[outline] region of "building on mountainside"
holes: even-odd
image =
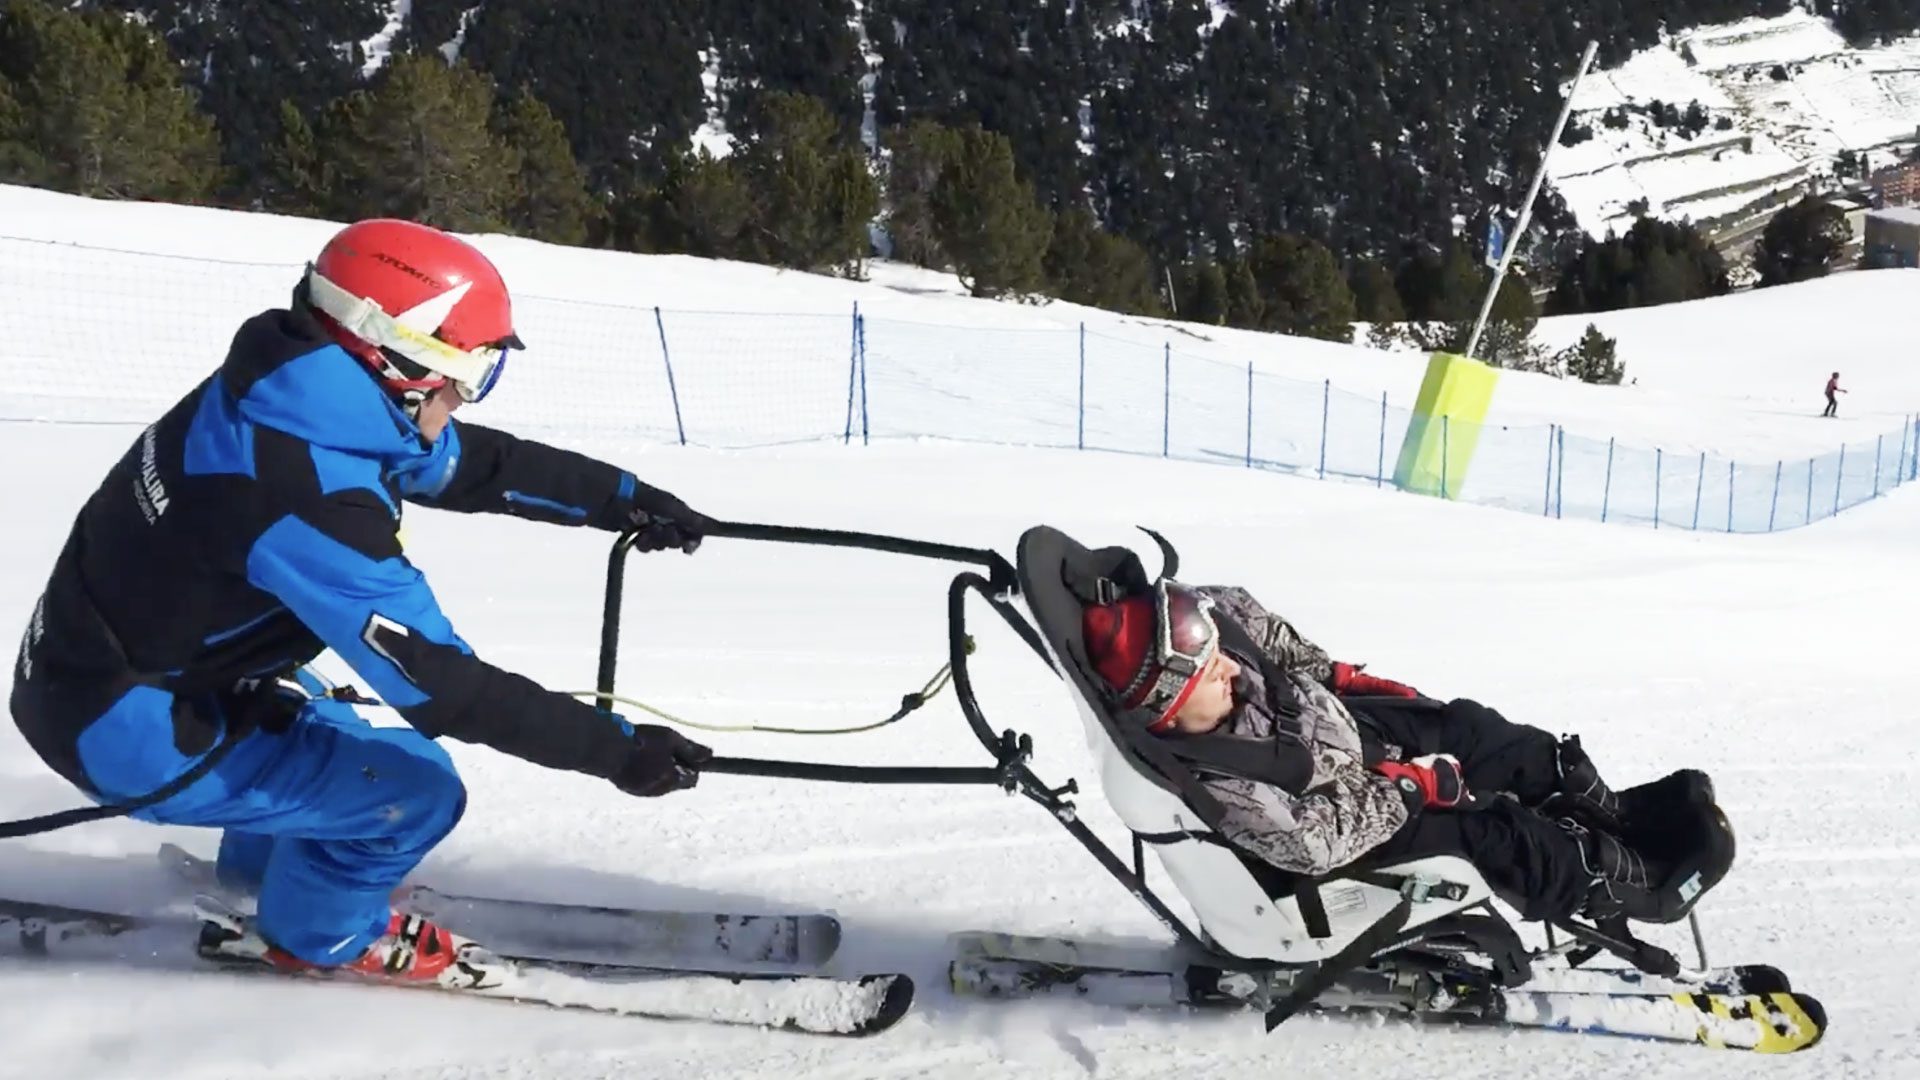
[[[1920,161],[1907,161],[1880,169],[1871,174],[1870,183],[1881,206],[1893,207],[1910,206],[1920,203]]]
[[[1920,267],[1920,208],[1906,207],[1891,207],[1867,211],[1865,216],[1864,241],[1861,265],[1866,268]]]

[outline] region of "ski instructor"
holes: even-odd
[[[452,418],[495,386],[510,350],[519,348],[506,283],[484,254],[455,236],[409,221],[373,219],[346,226],[327,243],[294,290],[291,305],[244,321],[222,366],[138,437],[81,509],[26,631],[14,671],[10,710],[26,740],[49,765],[101,805],[131,804],[142,821],[225,829],[218,858],[223,882],[258,889],[257,934],[281,968],[342,967],[382,979],[439,980],[465,940],[390,908],[389,894],[462,817],[466,790],[438,736],[482,744],[540,765],[606,778],[628,794],[653,797],[693,786],[711,751],[663,727],[632,724],[481,660],[454,630],[398,539],[402,502],[638,533],[638,549],[695,551],[711,522],[678,499],[607,463]],[[306,664],[330,647],[411,727],[374,729]]]

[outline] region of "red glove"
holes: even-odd
[[[1336,694],[1355,696],[1390,696],[1408,698],[1420,697],[1419,692],[1406,684],[1369,675],[1363,673],[1364,665],[1351,665],[1344,662],[1334,662],[1332,666],[1333,672],[1330,685]]]
[[[1471,806],[1474,801],[1464,782],[1457,759],[1450,755],[1440,754],[1420,757],[1406,762],[1384,761],[1375,766],[1376,771],[1392,779],[1407,796],[1420,798],[1420,805],[1426,808],[1452,809]]]

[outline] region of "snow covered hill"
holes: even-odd
[[[1575,102],[1574,124],[1592,133],[1592,139],[1556,150],[1549,177],[1583,227],[1595,235],[1625,231],[1639,213],[1666,219],[1690,220],[1712,231],[1737,228],[1794,196],[1816,178],[1831,177],[1834,160],[1845,150],[1869,154],[1872,166],[1888,165],[1920,142],[1920,38],[1864,49],[1852,49],[1828,20],[1798,9],[1785,15],[1682,31],[1616,69],[1589,73]],[[1684,113],[1697,102],[1705,116],[1706,128],[1691,135],[1655,124],[1646,111],[1658,103]],[[1625,120],[1624,126],[1609,126],[1608,113]]]
[[[1549,730],[1579,732],[1608,775],[1630,783],[1690,762],[1711,770],[1741,843],[1735,872],[1700,908],[1713,960],[1779,964],[1832,1011],[1832,1034],[1814,1052],[1767,1062],[1685,1047],[1305,1017],[1267,1036],[1250,1017],[1179,1018],[1060,1003],[1010,1007],[958,1002],[941,992],[945,935],[977,928],[1147,938],[1158,927],[1036,808],[992,790],[845,787],[711,775],[692,791],[649,802],[464,744],[449,747],[471,790],[463,825],[421,870],[422,879],[473,892],[605,903],[839,912],[846,969],[906,968],[927,988],[917,1012],[885,1037],[856,1043],[528,1010],[415,995],[144,969],[33,964],[0,947],[0,1079],[189,1080],[267,1076],[332,1080],[842,1077],[1209,1078],[1423,1075],[1904,1079],[1920,1072],[1910,993],[1920,810],[1906,778],[1920,758],[1909,671],[1920,497],[1910,488],[1813,528],[1765,538],[1623,529],[1240,470],[1117,455],[909,440],[726,450],[679,447],[644,429],[564,424],[619,399],[616,368],[570,365],[568,342],[648,356],[652,319],[614,325],[589,302],[840,317],[851,304],[944,333],[1097,330],[1410,399],[1421,361],[1333,345],[963,298],[939,278],[887,267],[862,284],[736,264],[567,251],[505,238],[481,239],[523,291],[573,302],[542,308],[541,349],[515,361],[497,396],[462,416],[506,425],[557,415],[547,438],[617,461],[721,517],[869,530],[1006,550],[1024,527],[1047,521],[1090,543],[1138,543],[1143,522],[1179,543],[1192,580],[1242,582],[1335,653],[1440,694],[1474,696]],[[77,507],[138,432],[127,420],[208,368],[239,315],[278,301],[328,224],[185,208],[98,203],[0,188],[0,231],[39,239],[0,244],[0,417],[57,396],[64,422],[1,422],[0,629],[23,626]],[[650,556],[632,563],[620,689],[692,720],[817,728],[884,717],[944,660],[944,567],[884,556],[713,541],[694,557]],[[1604,390],[1508,376],[1503,409],[1722,446],[1778,446],[1818,420],[1770,416],[1827,369],[1831,344],[1861,380],[1849,406],[1895,409],[1920,397],[1903,345],[1914,340],[1913,273],[1886,272],[1608,318],[1642,384]],[[408,550],[478,654],[559,689],[592,681],[607,537],[503,519],[420,512],[408,515]],[[150,856],[162,838],[211,854],[214,834],[115,821],[0,845],[0,892],[67,903],[162,909],[178,899]],[[1033,734],[1042,775],[1079,778],[1083,819],[1118,842],[1066,693],[1011,635],[981,623],[974,677],[990,721]],[[711,735],[723,754],[865,763],[967,764],[981,756],[949,698],[895,726],[856,736]],[[0,820],[53,811],[81,801],[0,723]],[[738,337],[711,350],[749,385],[778,365]],[[979,441],[1021,437],[977,411]]]
[[[1323,380],[1357,402],[1410,407],[1425,369],[1426,357],[1228,328],[1122,315],[1058,301],[1024,304],[971,299],[952,276],[887,262],[871,263],[866,283],[739,262],[568,249],[503,235],[475,239],[499,263],[518,295],[533,351],[513,361],[518,378],[499,395],[513,423],[672,431],[653,308],[665,309],[677,365],[706,372],[728,408],[775,424],[795,407],[791,370],[818,367],[836,435],[845,402],[850,313],[856,302],[869,321],[869,368],[896,363],[946,387],[919,418],[1009,400],[1008,386],[1045,381],[1031,392],[1065,409],[1065,420],[1031,441],[1072,444],[1077,329],[1090,335],[1088,382],[1097,393],[1122,371],[1146,385],[1127,399],[1145,444],[1158,451],[1162,350],[1180,363],[1207,368],[1225,395],[1243,394],[1246,364],[1310,406],[1316,427]],[[1504,372],[1489,420],[1516,429],[1558,424],[1582,438],[1751,460],[1804,457],[1895,431],[1920,407],[1920,368],[1910,358],[1920,335],[1920,308],[1910,302],[1920,271],[1891,269],[1663,308],[1543,320],[1540,339],[1556,348],[1574,341],[1590,321],[1618,339],[1630,386],[1600,387],[1517,372]],[[284,300],[302,265],[338,226],[296,217],[85,199],[35,189],[0,186],[0,293],[14,302],[0,311],[0,415],[103,419],[119,399],[122,420],[140,419],[204,375],[241,317]],[[104,379],[76,379],[75,358],[118,356],[128,348],[125,327],[136,326],[139,359]],[[1839,420],[1819,420],[1820,386],[1836,367],[1851,390]],[[626,400],[583,400],[573,389],[583,380],[635,388]],[[939,427],[906,430],[881,400],[875,414],[902,434],[947,434]]]

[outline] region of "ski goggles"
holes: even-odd
[[[1127,696],[1157,717],[1148,727],[1149,732],[1160,733],[1172,728],[1175,714],[1191,692],[1194,683],[1219,650],[1219,628],[1212,615],[1214,601],[1178,583],[1163,579],[1155,588],[1156,626],[1155,653],[1150,664],[1146,665]]]
[[[409,312],[391,316],[372,300],[352,295],[310,267],[306,279],[308,298],[313,307],[333,319],[345,332],[431,372],[437,377],[391,379],[399,390],[432,391],[442,379],[451,380],[463,401],[471,403],[483,400],[495,387],[505,366],[507,354],[519,341],[513,337],[465,351],[435,336],[432,330],[408,325]],[[441,304],[431,301],[420,308],[441,308]],[[425,318],[444,319],[445,310]]]

